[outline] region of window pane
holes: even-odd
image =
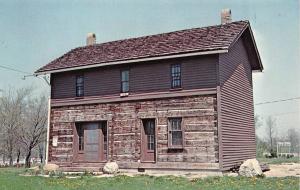
[[[82,87],[78,87],[77,90],[77,96],[83,96],[83,88]]]
[[[77,78],[77,83],[82,83],[83,82],[83,78],[84,77],[80,76],[78,77]]]
[[[182,131],[172,131],[172,145],[182,145]]]
[[[147,144],[148,146],[147,145],[148,150],[154,150],[154,143],[149,143]]]
[[[175,118],[171,119],[171,130],[181,130],[181,119],[179,118]]]
[[[148,135],[154,135],[154,130],[155,132],[154,126],[154,122],[150,121],[145,121],[144,126],[145,134]]]
[[[147,136],[148,142],[147,141],[148,146],[148,150],[154,150],[154,136],[153,135],[149,135]]]
[[[128,81],[129,79],[129,72],[127,69],[126,71],[122,71],[122,81]]]
[[[129,83],[127,82],[122,82],[122,92],[128,92],[129,90]]]

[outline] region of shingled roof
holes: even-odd
[[[36,73],[44,73],[71,68],[76,69],[76,67],[80,68],[83,66],[88,66],[105,64],[118,61],[127,61],[140,59],[183,54],[197,52],[204,52],[220,50],[227,50],[230,46],[241,34],[249,25],[249,21],[239,21],[226,24],[184,30],[154,35],[128,39],[109,42],[75,48],[36,71]]]

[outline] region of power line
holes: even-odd
[[[50,86],[50,82],[48,81],[47,77],[45,77],[41,78],[31,73],[22,71],[20,70],[5,66],[1,65],[0,64],[0,68],[2,68],[13,71],[18,72],[23,74],[27,74],[21,78],[24,80],[28,77],[33,77],[43,80]]]
[[[299,114],[299,112],[285,112],[281,113],[269,114],[271,116],[279,116],[293,114]]]
[[[271,101],[263,102],[255,104],[256,105],[270,104],[273,103],[281,102],[293,100],[297,100],[300,99],[300,97],[296,97],[287,99],[282,99]]]
[[[2,68],[13,71],[25,74],[31,74],[33,73],[26,72],[16,69],[9,67],[1,65],[0,64],[0,68]]]

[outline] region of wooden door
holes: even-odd
[[[103,153],[103,149],[102,151],[101,148],[100,144],[102,144],[101,141],[101,135],[99,127],[100,126],[96,123],[85,124],[84,135],[84,155],[85,161],[90,162],[96,162],[101,160],[101,153]]]
[[[156,145],[155,140],[156,142],[155,131],[155,120],[153,119],[147,119],[143,120],[142,134],[141,137],[141,158],[143,162],[155,162],[155,157]]]
[[[98,162],[103,161],[105,160],[104,151],[104,135],[103,131],[107,130],[103,128],[107,127],[101,123],[83,123],[78,125],[77,130],[77,137],[78,141],[77,146],[77,151],[74,151],[78,154],[75,156],[79,162]]]

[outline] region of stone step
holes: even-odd
[[[101,172],[102,170],[102,168],[98,167],[60,167],[60,170],[64,172],[86,172],[84,171],[93,172]]]
[[[104,167],[105,163],[55,163],[61,167],[97,167],[101,168]]]

